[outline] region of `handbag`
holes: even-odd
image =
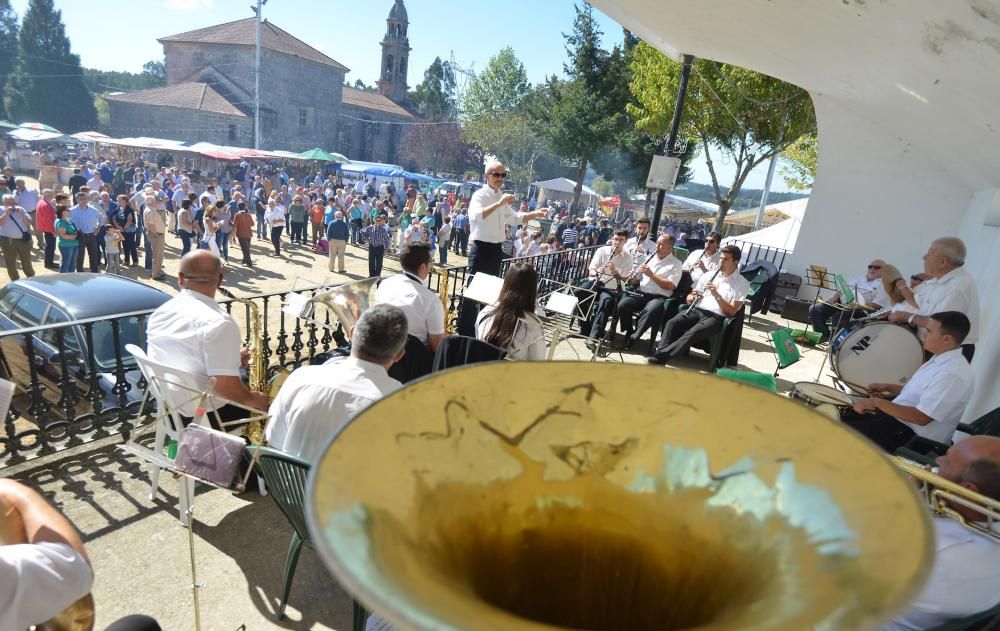
[[[224,488],[231,488],[245,444],[242,438],[214,429],[192,423],[184,432],[175,462],[178,469],[193,476],[203,479]]]
[[[30,232],[27,231],[18,223],[15,215],[11,213],[10,217],[14,222],[17,227],[22,231],[21,241],[26,243],[30,243],[32,238]]]

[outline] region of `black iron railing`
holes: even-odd
[[[735,239],[725,241],[726,244],[733,244],[739,247],[741,251],[741,265],[760,260],[768,261],[774,264],[780,272],[786,256],[790,254],[788,250]]]
[[[125,345],[134,344],[145,349],[146,325],[150,311],[139,311],[106,317],[0,332],[0,375],[16,383],[17,390],[0,432],[0,468],[48,456],[101,439],[119,436],[126,440],[134,429],[153,420],[154,403],[139,409],[147,386]],[[252,332],[249,306],[228,299],[219,303],[238,321],[247,345],[260,345],[270,371],[292,368],[320,360],[347,341],[327,310],[319,310],[320,321],[299,318],[280,309],[290,293],[313,296],[324,287],[313,287],[246,297],[261,311],[261,330]],[[545,280],[570,283],[585,274],[595,247],[505,260],[500,269],[503,274],[513,262],[530,262]],[[444,298],[449,312],[457,315],[468,276],[468,267],[445,267],[428,278],[428,287],[440,295],[444,278],[448,283]]]

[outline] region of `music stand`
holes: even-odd
[[[539,292],[539,302],[546,299],[543,310],[556,315],[544,318],[543,323],[554,323],[550,326],[551,334],[547,356],[549,360],[553,359],[556,346],[562,341],[573,338],[589,339],[588,337],[572,333],[573,321],[587,320],[594,305],[598,292],[593,290],[574,286],[568,282],[561,283],[549,280],[543,280],[545,290]],[[584,298],[580,299],[576,294],[584,294]]]

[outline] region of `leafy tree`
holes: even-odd
[[[97,116],[92,95],[85,84],[79,57],[71,52],[70,42],[66,35],[60,12],[53,7],[53,0],[30,0],[19,33],[18,57],[15,69],[5,88],[6,107],[11,116],[21,121],[31,120],[48,124],[68,134],[96,127]]]
[[[481,155],[471,146],[462,139],[459,124],[451,124],[411,125],[403,135],[400,147],[400,156],[402,160],[415,166],[415,170],[429,170],[433,172],[461,172],[470,167],[474,168],[482,163]]]
[[[454,72],[448,62],[444,62],[437,56],[430,66],[425,72],[423,81],[410,93],[409,97],[421,115],[432,121],[440,121],[452,118],[456,107],[455,95],[456,83]]]
[[[576,14],[572,31],[564,35],[568,59],[564,66],[568,79],[549,78],[532,111],[538,123],[538,130],[553,153],[576,164],[576,183],[573,202],[574,207],[578,206],[587,169],[599,151],[611,144],[622,123],[624,101],[614,97],[623,95],[625,91],[615,90],[609,74],[612,69],[621,63],[623,52],[618,46],[610,53],[600,47],[601,32],[594,18],[592,7],[588,4],[574,7]]]
[[[166,69],[164,60],[150,60],[143,65],[142,74],[148,76],[151,80],[160,81],[162,86],[166,84]]]
[[[145,63],[141,73],[136,73],[121,71],[108,71],[86,68],[84,70],[84,79],[88,89],[95,93],[105,93],[111,91],[136,91],[166,86],[165,64],[161,61],[153,60]],[[100,119],[100,112],[97,117]]]
[[[371,92],[373,93],[378,92],[377,87],[368,85],[364,83],[361,79],[356,79],[352,85],[349,81],[345,81],[345,85],[367,92]]]
[[[781,174],[789,188],[796,191],[804,191],[812,188],[816,170],[818,154],[818,135],[814,132],[802,136],[781,154],[782,161]]]
[[[695,62],[690,80],[682,118],[682,135],[700,144],[708,165],[716,200],[719,207],[715,228],[720,230],[747,177],[753,168],[785,150],[805,134],[815,131],[815,116],[808,93],[800,88],[765,75],[734,66],[700,59]],[[627,110],[639,127],[655,134],[666,134],[672,117],[682,65],[670,60],[648,44],[640,43],[635,49],[632,63],[633,79],[630,87],[639,105],[630,105]],[[720,185],[712,160],[712,150],[722,150],[736,166],[733,180],[727,189]]]
[[[491,58],[483,72],[476,76],[469,82],[461,108],[462,136],[465,141],[479,147],[485,154],[494,155],[508,167],[515,190],[519,190],[531,183],[535,161],[541,153],[541,147],[533,122],[526,112],[531,100],[531,89],[524,66],[508,46]]]
[[[609,197],[613,195],[616,187],[615,182],[609,181],[598,175],[591,184],[591,188],[602,197]]]
[[[15,66],[18,41],[18,27],[17,16],[11,7],[9,0],[0,0],[0,94],[1,96],[10,74]],[[0,98],[0,118],[8,118],[7,112]]]

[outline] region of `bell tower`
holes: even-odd
[[[407,33],[408,25],[408,18],[403,0],[396,0],[387,17],[387,32],[381,44],[382,52],[381,72],[377,85],[381,94],[398,103],[403,103],[406,99],[408,86],[407,85],[408,55],[410,50]]]

